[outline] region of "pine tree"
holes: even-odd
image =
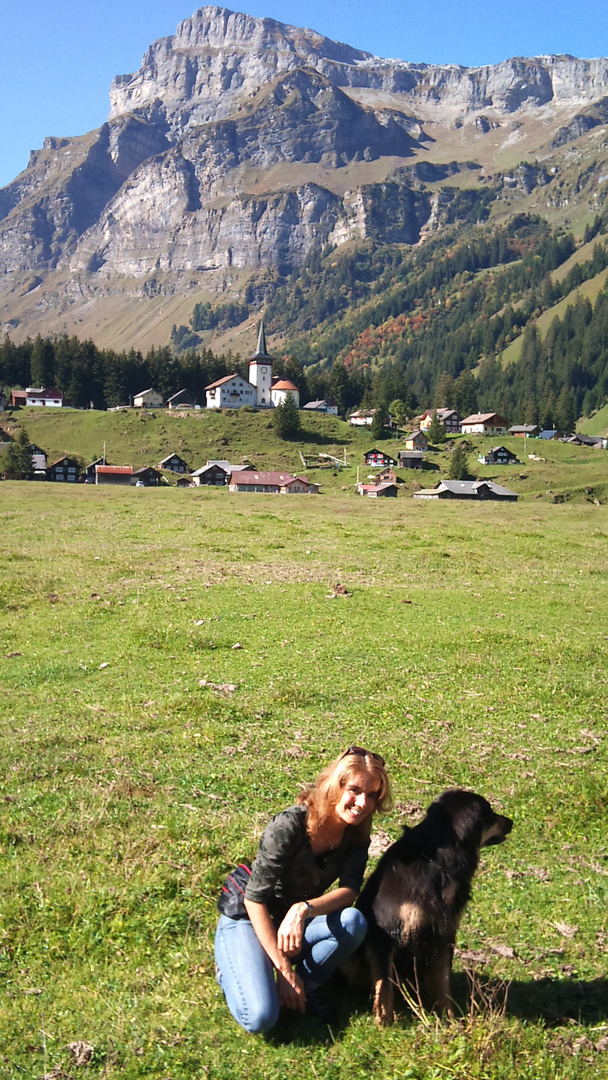
[[[445,426],[440,420],[435,409],[432,414],[431,423],[428,429],[427,434],[429,441],[432,445],[436,445],[445,442],[446,438]]]
[[[373,439],[378,440],[387,438],[390,434],[386,426],[388,422],[388,411],[385,405],[380,404],[375,409],[373,419],[370,431]]]
[[[288,393],[283,402],[276,407],[273,412],[272,419],[275,432],[279,438],[289,440],[297,438],[301,428],[299,411],[292,393]]]
[[[21,429],[17,440],[12,442],[3,454],[0,466],[0,471],[7,479],[32,479],[32,459],[29,438],[25,429]]]
[[[454,447],[450,460],[449,471],[449,480],[470,480],[474,478],[468,467],[468,460],[466,454],[462,445],[457,442]]]

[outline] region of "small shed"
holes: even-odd
[[[118,466],[108,465],[103,463],[95,464],[95,481],[96,485],[130,486],[133,473],[132,466]]]
[[[398,456],[398,464],[400,468],[421,469],[422,467],[424,454],[423,451],[408,451],[400,450]]]
[[[508,434],[517,437],[525,438],[526,437],[537,437],[539,434],[539,426],[534,424],[535,425],[512,425],[508,430]]]

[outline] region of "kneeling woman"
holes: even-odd
[[[325,1007],[318,993],[319,988],[363,940],[367,928],[364,916],[352,906],[362,885],[374,812],[388,806],[389,785],[382,757],[354,745],[320,774],[313,786],[300,795],[296,804],[276,815],[263,833],[245,892],[241,917],[220,916],[215,942],[218,977],[232,1015],[249,1032],[267,1031],[277,1022],[280,1005],[324,1018]],[[339,887],[326,891],[337,879]]]

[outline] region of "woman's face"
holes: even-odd
[[[347,782],[334,809],[334,817],[344,825],[354,825],[359,824],[375,810],[378,794],[377,780],[363,772],[353,774]]]

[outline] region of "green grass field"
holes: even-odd
[[[0,821],[0,1075],[8,1077],[98,1077],[159,1080],[358,1077],[564,1080],[608,1075],[608,993],[607,720],[608,508],[578,499],[555,506],[547,498],[511,504],[423,504],[411,499],[369,501],[338,491],[316,497],[234,496],[224,490],[110,489],[6,482],[0,485],[2,814]],[[343,1006],[335,1028],[288,1015],[269,1038],[247,1036],[232,1022],[214,979],[212,947],[217,889],[237,858],[253,855],[261,828],[331,757],[353,742],[362,742],[388,758],[396,805],[377,825],[395,838],[445,787],[474,787],[516,821],[507,843],[484,854],[459,935],[454,984],[460,1016],[453,1024],[404,1018],[391,1030],[377,1031],[364,1002]],[[465,965],[486,997],[494,979],[498,1003],[480,1012],[466,1002]],[[68,1044],[83,1040],[94,1048],[88,1066],[78,1066]],[[334,596],[338,581],[352,595]]]

